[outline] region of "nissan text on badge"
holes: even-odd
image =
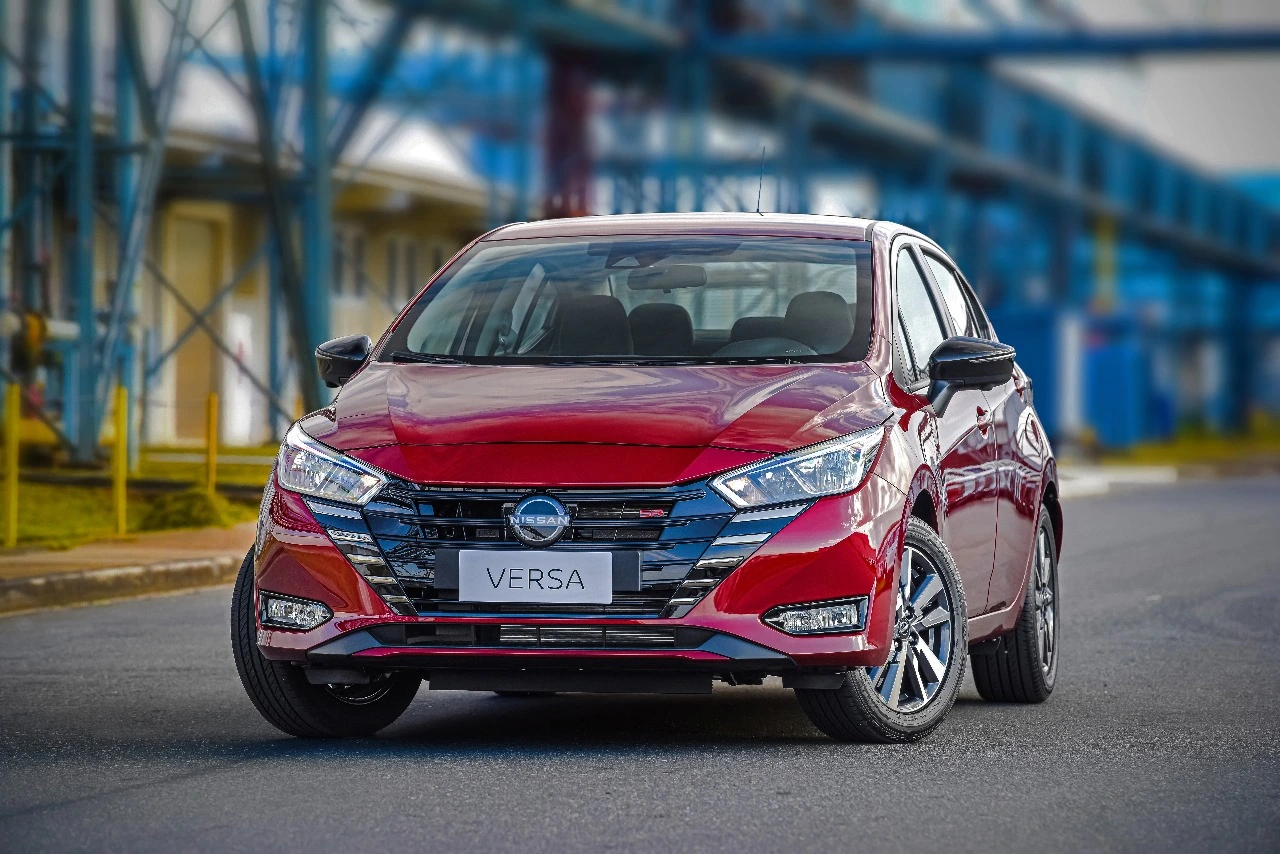
[[[708,693],[716,680],[745,686],[780,677],[817,728],[838,740],[905,743],[928,735],[952,706],[968,663],[982,697],[1005,702],[1043,702],[1053,690],[1058,664],[1057,567],[1064,532],[1055,459],[1033,405],[1032,384],[992,326],[960,269],[931,239],[893,223],[837,217],[741,214],[662,214],[591,217],[509,225],[481,236],[438,272],[375,343],[363,335],[334,339],[316,349],[321,378],[339,391],[331,406],[303,417],[287,433],[263,497],[258,536],[241,569],[232,601],[233,650],[244,688],[265,719],[286,733],[307,737],[368,736],[398,719],[421,687],[538,697],[557,692]]]

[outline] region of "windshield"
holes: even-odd
[[[771,237],[647,236],[641,237],[504,240],[478,243],[414,303],[381,352],[383,361],[430,361],[496,364],[579,363],[730,363],[783,361],[849,362],[866,358],[871,324],[871,245],[860,241]]]

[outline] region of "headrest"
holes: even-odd
[[[649,303],[639,305],[633,309],[629,317],[630,330],[635,353],[639,355],[660,356],[692,356],[694,337],[692,320],[687,310],[678,305],[667,303]]]
[[[558,354],[565,356],[619,355],[633,355],[631,335],[627,315],[622,303],[615,297],[607,295],[589,295],[575,298],[566,302],[560,309],[558,328]]]
[[[800,342],[812,348],[820,355],[838,353],[848,345],[853,333],[852,319],[848,305],[840,295],[831,292],[815,291],[798,294],[791,301],[786,312],[784,336]]]

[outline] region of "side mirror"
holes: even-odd
[[[365,335],[352,335],[330,340],[318,346],[315,353],[321,379],[331,388],[336,388],[346,383],[355,372],[361,368],[368,359],[373,345],[371,339]]]
[[[957,336],[948,339],[938,346],[930,358],[929,367],[930,384],[928,395],[936,414],[941,417],[955,392],[960,389],[986,390],[1003,385],[1011,379],[1015,361],[1016,351],[1008,345],[976,338]]]

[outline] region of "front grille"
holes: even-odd
[[[443,549],[524,549],[511,533],[506,520],[518,502],[535,490],[505,489],[420,488],[403,482],[391,482],[363,511],[364,519],[390,570],[419,614],[503,614],[638,617],[661,616],[706,549],[733,516],[733,509],[702,485],[646,490],[546,490],[567,506],[572,523],[553,549],[601,551],[601,547],[640,554],[641,589],[615,593],[611,605],[517,605],[459,602],[456,589],[436,585],[436,551]]]
[[[676,629],[589,626],[581,627],[510,625],[501,625],[499,629],[499,641],[501,645],[568,647],[594,647],[603,646],[649,648],[660,647],[674,647],[676,643]]]

